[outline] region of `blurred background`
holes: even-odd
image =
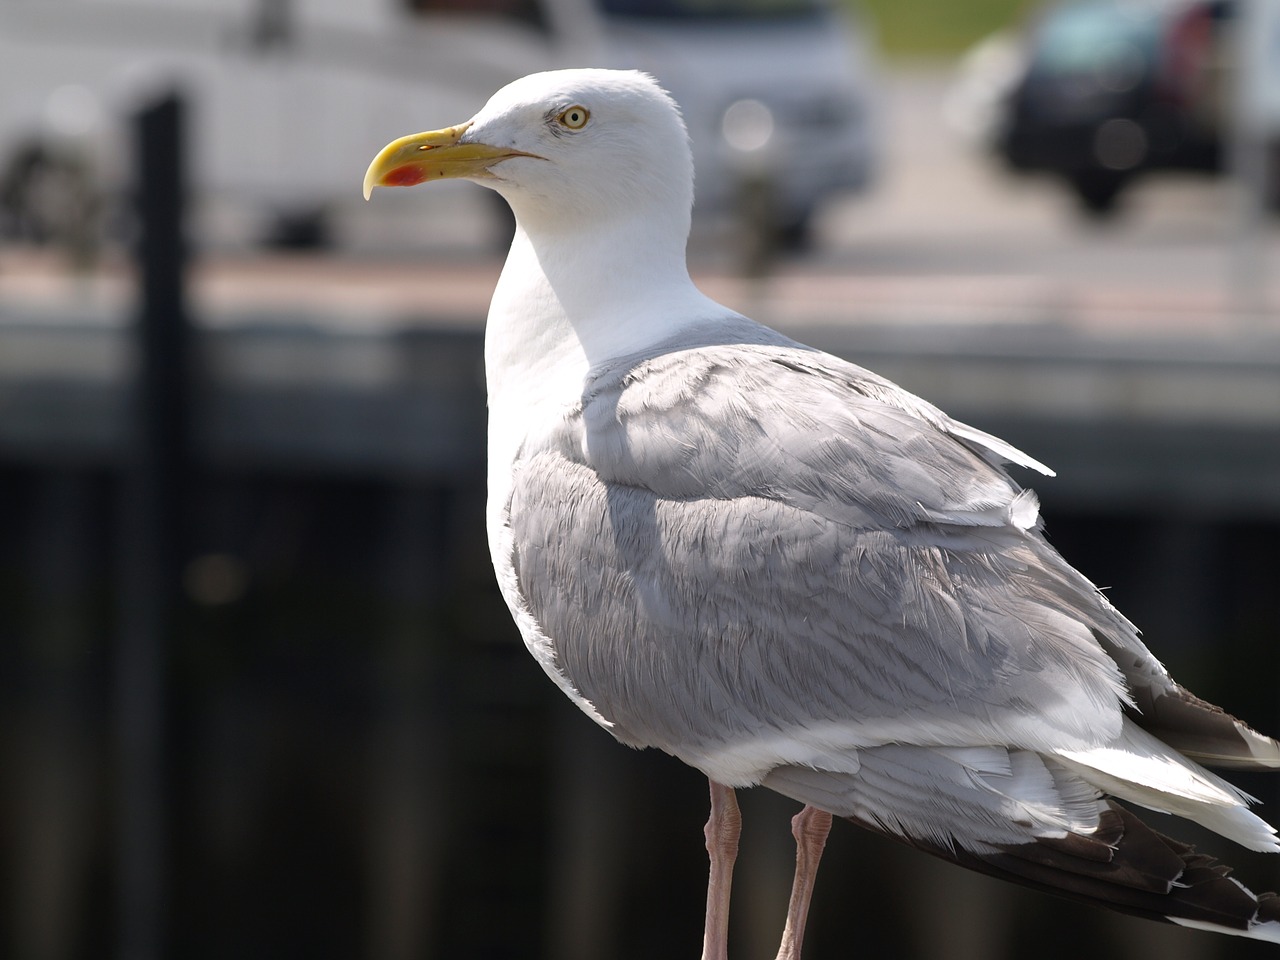
[[[484,543],[482,321],[512,223],[495,196],[468,183],[358,196],[365,164],[390,138],[467,119],[502,83],[541,68],[588,64],[647,68],[682,102],[699,164],[692,267],[705,291],[797,337],[861,362],[1057,468],[1057,479],[1035,477],[1051,539],[1129,615],[1182,683],[1266,730],[1278,731],[1280,490],[1280,5],[1268,0],[879,0],[858,4],[784,0],[0,0],[0,956],[22,960],[86,958],[653,958],[697,955],[704,897],[706,781],[667,756],[627,752],[575,711],[527,656],[495,589]],[[1261,958],[1260,945],[1108,915],[967,874],[838,823],[818,883],[806,958]],[[734,957],[773,958],[791,879],[790,802],[752,791],[735,889]],[[1171,824],[1166,829],[1228,859],[1255,890],[1280,887],[1280,864]],[[1240,777],[1272,822],[1280,821],[1280,782]]]

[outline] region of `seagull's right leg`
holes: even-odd
[[[710,815],[704,830],[710,865],[702,960],[727,960],[728,921],[733,868],[738,852],[741,818],[733,788],[709,780],[711,806]]]
[[[807,804],[792,820],[792,830],[796,843],[796,869],[783,939],[776,960],[799,960],[816,873],[832,822],[832,815]]]

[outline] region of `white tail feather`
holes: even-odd
[[[1207,770],[1183,756],[1126,718],[1116,740],[1104,746],[1086,750],[1061,752],[1056,755],[1079,775],[1111,795],[1157,811],[1179,815],[1195,822],[1251,850],[1280,853],[1275,829],[1246,808],[1252,798]]]
[[[1276,943],[1280,943],[1280,924],[1270,921],[1256,924],[1244,930],[1226,926],[1171,916],[1166,918],[1173,923],[1184,927],[1218,933],[1245,937],[1253,939]]]

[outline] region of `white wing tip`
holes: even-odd
[[[1057,475],[1051,468],[998,437],[957,421],[950,421],[945,428],[954,435],[984,447],[1005,461],[1025,468],[1032,469],[1046,476],[1053,477]]]
[[[1010,519],[1014,526],[1022,530],[1030,530],[1036,527],[1039,521],[1039,500],[1032,489],[1024,489],[1017,494],[1010,503]]]
[[[1247,929],[1243,929],[1171,916],[1167,916],[1168,920],[1180,926],[1221,934],[1235,935],[1275,943],[1280,943],[1280,924],[1275,921],[1267,921],[1251,924]]]

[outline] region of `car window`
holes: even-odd
[[[1132,58],[1135,54],[1148,57],[1154,48],[1157,35],[1154,18],[1140,11],[1128,10],[1122,5],[1092,4],[1060,8],[1043,21],[1036,35],[1033,62],[1038,71],[1054,73],[1072,73],[1093,71],[1100,65],[1121,58]]]

